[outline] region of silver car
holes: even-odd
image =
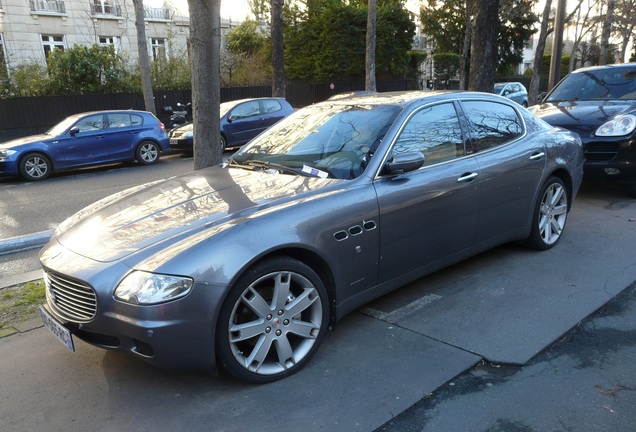
[[[528,107],[528,94],[526,89],[524,85],[520,83],[516,82],[511,82],[509,83],[496,83],[494,87],[494,93],[508,98],[516,102],[525,107]]]
[[[39,255],[45,273],[47,300],[41,311],[45,324],[72,350],[75,337],[99,347],[125,352],[162,368],[216,371],[219,366],[241,380],[254,383],[270,382],[289,376],[304,367],[322,342],[329,327],[361,305],[422,276],[503,243],[521,241],[536,249],[551,249],[563,235],[568,212],[582,180],[583,155],[578,135],[554,128],[507,99],[492,94],[463,92],[409,92],[380,94],[328,101],[301,109],[243,147],[226,164],[134,188],[99,201],[63,222]]]

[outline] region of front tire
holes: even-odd
[[[36,181],[43,180],[49,177],[52,168],[50,160],[42,154],[36,153],[29,153],[20,160],[19,169],[20,174],[25,180],[32,181]]]
[[[299,261],[288,257],[277,257],[258,264],[249,270],[241,277],[230,291],[221,309],[217,331],[217,351],[220,362],[226,371],[237,378],[246,382],[258,384],[271,382],[287,377],[302,369],[316,352],[325,335],[329,316],[327,292],[320,278],[310,267]]]
[[[529,246],[539,250],[546,250],[554,247],[562,235],[567,220],[569,197],[569,193],[562,180],[557,177],[553,176],[548,178],[541,190],[538,201],[535,205],[531,234],[527,240]]]
[[[150,141],[144,141],[137,147],[136,152],[136,159],[140,164],[144,165],[148,165],[156,163],[159,159],[160,150],[158,146],[154,142]]]
[[[222,152],[223,152],[227,149],[226,140],[222,134],[220,138],[220,143]]]

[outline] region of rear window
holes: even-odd
[[[471,137],[475,145],[477,151],[481,151],[507,143],[523,135],[524,132],[523,123],[515,109],[508,105],[500,103],[483,101],[463,101],[462,105],[469,125]]]

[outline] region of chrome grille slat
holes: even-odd
[[[61,316],[71,321],[80,322],[84,322],[92,320],[96,314],[97,305],[95,292],[89,285],[82,282],[68,278],[58,273],[47,271],[45,281],[46,281],[47,299],[50,306]]]

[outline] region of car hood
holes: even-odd
[[[592,101],[564,101],[544,103],[533,107],[532,111],[546,122],[554,126],[558,126],[578,133],[583,137],[589,136],[600,126],[609,120],[621,114],[636,110],[636,101],[628,100],[594,100]]]
[[[40,142],[51,138],[50,136],[42,134],[43,135],[35,135],[16,139],[2,143],[0,143],[0,149],[4,150],[5,149],[9,149],[36,142]]]
[[[193,123],[189,123],[187,124],[179,127],[174,130],[180,133],[184,133],[188,131],[192,131],[193,129]]]
[[[280,208],[317,195],[316,191],[343,180],[313,178],[231,168],[212,167],[196,172],[139,187],[107,198],[88,207],[67,220],[58,228],[57,241],[66,248],[80,255],[101,262],[115,261],[157,243],[171,239],[177,241],[208,229],[211,233],[236,225],[241,221],[255,218],[257,214],[270,214]]]

